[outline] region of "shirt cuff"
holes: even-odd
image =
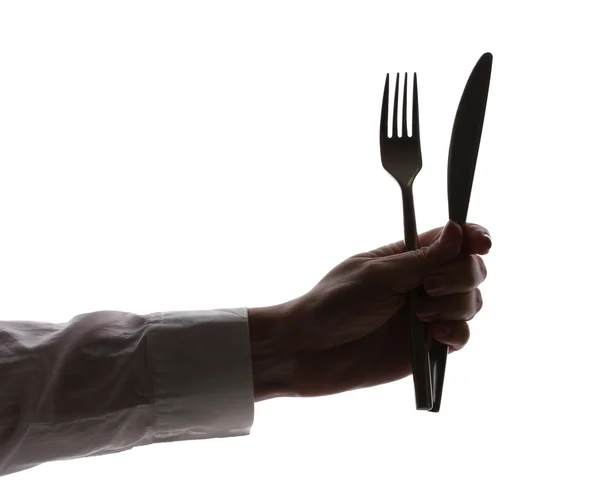
[[[254,392],[247,308],[227,309],[154,313],[155,321],[147,334],[149,362],[154,381],[156,423],[155,442],[248,435],[254,419]]]

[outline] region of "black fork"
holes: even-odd
[[[422,166],[418,105],[417,76],[415,72],[413,82],[412,125],[412,135],[408,137],[407,118],[407,74],[405,73],[403,94],[401,135],[398,135],[398,100],[400,75],[397,74],[395,90],[392,129],[392,138],[388,137],[389,73],[387,76],[384,90],[380,128],[380,148],[383,167],[399,184],[402,192],[404,223],[405,244],[408,251],[419,249],[413,195],[413,183]],[[409,294],[408,305],[410,316],[411,350],[416,404],[417,410],[432,410],[435,399],[432,386],[432,377],[426,326],[416,315],[414,308],[420,291],[414,291]]]

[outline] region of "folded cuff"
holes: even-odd
[[[246,308],[157,313],[147,335],[149,361],[154,380],[156,420],[155,442],[242,435],[249,434],[254,415],[254,391],[249,334]]]

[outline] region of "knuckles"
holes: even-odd
[[[466,321],[472,320],[481,310],[483,306],[483,300],[481,292],[479,288],[475,288],[472,292],[471,297],[472,299],[470,311],[472,313]]]
[[[479,255],[469,255],[467,258],[467,262],[464,273],[466,277],[467,284],[474,288],[478,286],[486,279],[487,275],[487,269],[483,260]]]
[[[478,255],[473,255],[474,258],[478,268],[480,277],[480,282],[483,282],[487,277],[488,272],[484,261],[482,257]]]

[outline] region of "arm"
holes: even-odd
[[[68,322],[59,324],[16,321],[0,322],[0,475],[16,472],[50,461],[118,452],[137,446],[166,441],[248,435],[253,420],[254,392],[246,308],[203,311],[156,313],[144,316],[116,311],[104,311],[79,315]]]

